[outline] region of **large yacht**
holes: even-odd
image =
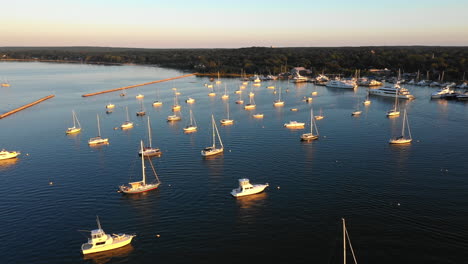
[[[396,97],[402,99],[414,99],[416,98],[412,95],[410,93],[406,88],[402,88],[398,83],[391,87],[382,87],[377,89],[373,89],[369,90],[369,95],[383,96],[388,97]]]
[[[354,81],[350,80],[340,80],[336,79],[338,80],[332,80],[328,82],[327,81],[326,87],[337,88],[351,89],[355,89],[357,86],[357,85]]]

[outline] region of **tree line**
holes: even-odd
[[[358,68],[364,75],[368,69],[375,68],[380,69],[387,68],[395,72],[399,71],[410,73],[420,71],[424,77],[429,71],[431,79],[435,79],[444,71],[445,80],[461,80],[468,69],[468,47],[411,46],[381,47],[303,47],[289,48],[255,47],[232,49],[146,49],[124,48],[88,47],[0,47],[0,59],[38,60],[45,61],[57,61],[111,64],[137,64],[154,65],[188,71],[204,73],[216,73],[227,74],[244,72],[250,74],[277,74],[289,70],[294,67],[304,67],[316,73],[352,75]]]

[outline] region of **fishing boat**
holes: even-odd
[[[314,116],[315,120],[320,120],[324,118],[323,112],[321,108],[319,114],[319,115]]]
[[[121,125],[121,129],[127,129],[132,128],[134,124],[130,120],[128,110],[128,106],[126,106],[126,121]]]
[[[306,133],[301,135],[301,140],[304,141],[308,141],[315,140],[319,138],[319,135],[318,130],[313,117],[313,110],[311,107],[310,124],[310,129],[311,127],[310,133]],[[314,128],[315,130],[315,135],[314,132]]]
[[[239,187],[231,191],[231,195],[235,197],[239,197],[256,194],[264,191],[269,185],[268,183],[264,184],[251,184],[247,178],[237,180],[239,181]]]
[[[142,94],[138,94],[136,97],[136,99],[143,99],[144,97],[144,95]]]
[[[21,154],[19,151],[8,151],[4,149],[3,148],[0,152],[0,160],[3,160],[15,158]]]
[[[281,96],[282,92],[281,89],[282,89],[280,86],[279,90],[279,94],[278,99],[274,101],[273,105],[276,107],[284,106],[284,101],[281,100]]]
[[[157,89],[157,101],[156,99],[153,103],[153,106],[156,107],[162,106],[163,102],[160,100],[159,87]]]
[[[106,109],[111,109],[115,108],[115,105],[111,103],[109,103],[106,105]]]
[[[259,118],[260,119],[264,117],[264,114],[262,113],[258,113],[251,115],[255,118]]]
[[[131,243],[132,240],[135,235],[123,234],[114,234],[110,235],[105,233],[100,224],[98,216],[97,219],[98,229],[92,230],[91,233],[91,237],[89,238],[87,243],[82,244],[81,248],[83,255],[88,254],[100,252],[114,249],[122,247]]]
[[[93,138],[91,138],[88,140],[88,144],[91,145],[108,144],[109,141],[108,138],[103,138],[101,137],[100,124],[99,115],[97,115],[98,134],[98,136]]]
[[[190,108],[190,123],[185,127],[183,129],[185,133],[189,133],[196,132],[197,130],[197,125],[195,120],[193,116],[192,110]]]
[[[227,118],[219,120],[221,121],[219,122],[223,125],[232,125],[234,121],[235,120],[230,119],[229,102],[226,102],[227,112]]]
[[[400,115],[400,111],[398,109],[399,103],[397,95],[397,93],[395,93],[395,101],[393,109],[392,109],[388,111],[387,110],[386,116],[389,117],[399,116]]]
[[[139,155],[149,156],[159,156],[163,153],[162,152],[159,148],[156,148],[152,147],[152,137],[151,130],[150,119],[148,115],[147,120],[148,134],[148,138],[149,146],[143,147],[141,152],[141,150],[140,149]]]
[[[81,132],[81,126],[77,117],[74,111],[72,111],[73,127],[69,128],[66,130],[66,134],[72,134]]]
[[[247,110],[251,110],[256,108],[255,101],[254,103],[254,99],[253,97],[249,97],[249,103],[244,106],[244,109]]]
[[[205,148],[201,151],[201,155],[204,156],[210,156],[218,154],[223,152],[224,150],[223,144],[214,118],[214,115],[212,115],[212,139],[213,145]],[[218,147],[216,147],[216,136],[217,136],[220,146]]]
[[[227,92],[227,86],[225,83],[225,88],[224,93],[221,98],[224,100],[228,99],[229,97],[228,93]]]
[[[305,124],[304,122],[290,121],[289,123],[285,123],[284,126],[284,127],[289,128],[302,128],[306,125]]]
[[[406,109],[405,109],[403,117],[402,128],[401,136],[395,137],[389,140],[389,143],[392,144],[404,144],[411,143],[412,139],[411,133],[407,116]],[[408,131],[408,136],[405,135],[405,130],[407,129]]]
[[[160,181],[156,173],[156,171],[152,162],[150,158],[148,157],[147,156],[147,160],[151,166],[153,173],[155,177],[155,181],[148,183],[146,178],[144,157],[147,155],[141,155],[142,175],[142,181],[130,182],[126,185],[123,185],[119,186],[119,192],[126,194],[135,194],[153,190],[159,187],[160,183]],[[143,142],[141,139],[141,143],[140,145],[141,147],[140,152],[144,152],[145,150],[143,146]]]
[[[140,111],[136,112],[137,117],[138,116],[142,116],[146,115],[146,111],[144,110],[143,101],[144,100],[140,100]]]

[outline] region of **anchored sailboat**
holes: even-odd
[[[119,192],[127,194],[133,194],[140,193],[156,189],[160,185],[160,181],[156,173],[156,171],[152,162],[150,158],[146,158],[150,164],[156,180],[155,182],[149,183],[147,182],[145,170],[144,156],[142,154],[141,158],[142,166],[142,179],[141,181],[133,182],[128,183],[128,185],[121,185],[119,188]],[[143,152],[144,150],[143,146],[143,142],[141,139],[141,150],[139,151]]]
[[[224,150],[223,144],[214,118],[214,115],[212,115],[212,139],[213,145],[205,148],[201,151],[201,155],[204,156],[210,156],[218,154],[223,152]],[[219,141],[220,147],[217,148],[216,145],[216,134]]]
[[[222,125],[229,125],[233,124],[234,120],[230,119],[229,103],[229,102],[230,101],[226,102],[227,110],[227,118],[225,119],[221,119],[220,122]]]
[[[160,99],[159,87],[157,87],[157,92],[156,90],[157,96],[157,100],[153,102],[153,106],[156,107],[162,106],[163,102]]]
[[[66,130],[66,134],[72,134],[81,132],[81,126],[77,117],[74,111],[72,111],[73,125],[73,127],[69,128]],[[78,128],[77,126],[78,123]]]
[[[310,133],[306,133],[301,135],[301,140],[304,141],[308,141],[315,140],[319,138],[319,135],[317,127],[315,123],[315,121],[313,117],[313,110],[311,107],[311,111],[310,126],[311,128]],[[315,129],[315,135],[314,132],[314,127]]]
[[[249,97],[249,103],[244,106],[244,109],[247,110],[255,109],[256,107],[253,96],[251,97]]]
[[[395,92],[395,99],[394,108],[386,112],[387,117],[398,116],[400,115],[400,111],[398,109],[398,103],[399,105],[398,96],[399,91],[398,88]]]
[[[108,138],[103,138],[101,137],[100,124],[99,115],[97,115],[98,132],[98,136],[93,138],[91,138],[88,140],[88,144],[91,145],[104,144],[108,144]]]
[[[228,93],[227,92],[227,86],[225,83],[225,88],[224,93],[221,98],[224,100],[228,99],[229,97]]]
[[[135,114],[138,116],[142,116],[146,115],[146,113],[143,106],[143,100],[139,100],[140,102],[140,111],[139,111]]]
[[[176,88],[173,88],[174,92],[174,103],[172,107],[172,110],[173,112],[180,111],[181,107],[178,101],[178,93]]]
[[[183,128],[183,129],[185,133],[189,133],[196,132],[197,130],[197,126],[194,116],[193,118],[193,113],[191,109],[190,110],[190,124]]]
[[[402,125],[402,129],[401,136],[395,137],[389,140],[389,143],[392,144],[402,144],[411,143],[412,139],[411,130],[410,132],[409,122],[407,116],[406,110],[405,108],[404,113]],[[405,134],[405,128],[407,128],[408,132],[408,138]]]
[[[284,101],[281,100],[281,96],[282,92],[281,91],[281,86],[279,89],[279,96],[277,100],[275,100],[273,105],[276,107],[280,106],[284,106]]]
[[[153,148],[152,145],[152,138],[151,131],[150,120],[149,115],[147,119],[148,132],[148,136],[149,146],[142,148],[142,150],[140,150],[139,155],[150,156],[159,156],[163,153],[162,152],[159,148]]]
[[[130,121],[128,110],[128,106],[126,106],[126,121],[121,125],[121,129],[128,129],[133,127],[133,122]]]

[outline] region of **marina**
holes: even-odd
[[[4,184],[12,189],[5,193],[0,206],[3,235],[10,238],[8,250],[2,250],[4,263],[98,263],[103,255],[83,254],[79,247],[85,242],[78,229],[96,226],[95,214],[100,216],[106,231],[136,234],[127,246],[101,253],[112,263],[143,263],[157,259],[161,263],[185,263],[188,257],[218,264],[220,258],[240,259],[239,252],[252,261],[341,263],[343,252],[342,216],[346,219],[357,260],[367,263],[462,263],[468,250],[466,220],[466,169],[462,161],[468,141],[466,137],[467,103],[455,100],[430,100],[437,88],[400,84],[418,99],[399,101],[401,109],[407,109],[413,137],[411,144],[389,144],[389,138],[400,135],[405,115],[389,119],[384,115],[395,103],[395,97],[372,96],[372,104],[361,106],[360,118],[349,116],[367,95],[367,88],[333,89],[308,83],[290,84],[288,93],[280,95],[287,107],[273,107],[271,103],[279,98],[267,86],[287,87],[287,80],[263,81],[255,91],[255,111],[266,115],[263,119],[251,117],[255,112],[244,110],[244,105],[221,99],[221,94],[210,98],[203,84],[209,82],[208,77],[191,76],[169,82],[163,82],[126,90],[127,96],[120,97],[118,93],[86,98],[81,96],[92,88],[120,87],[183,75],[180,71],[155,67],[131,66],[109,66],[16,62],[1,62],[0,67],[16,90],[0,97],[1,111],[30,102],[54,91],[56,99],[1,120],[1,137],[7,139],[0,148],[22,152],[17,158],[0,161],[0,170]],[[137,156],[142,138],[146,144],[149,135],[148,120],[150,120],[154,143],[165,154],[151,159],[162,181],[156,189],[139,194],[123,195],[116,192],[120,184],[141,180],[142,158]],[[132,114],[142,108],[135,96],[141,92],[151,99],[159,88],[161,107],[152,107],[152,102],[141,102],[147,112],[144,118],[132,118],[135,127],[127,130],[116,129],[126,116],[125,105]],[[231,125],[217,127],[223,143],[223,155],[200,157],[200,150],[212,144],[213,126],[225,117],[236,121]],[[230,193],[244,177],[255,183],[268,183],[269,187],[263,192],[234,199]],[[175,113],[184,118],[184,122],[167,122],[174,100],[173,86],[186,98],[193,98],[197,101]],[[319,121],[320,140],[299,141],[302,134],[311,132],[311,108],[327,117]],[[94,136],[101,133],[113,143],[103,147],[88,148],[88,139]],[[67,135],[63,131],[71,125],[70,114],[72,110],[79,115],[81,132]],[[183,129],[190,118],[190,108],[197,117],[197,133],[186,134]],[[291,120],[308,121],[303,130],[285,129],[283,125]],[[236,87],[241,83],[239,78],[219,78],[227,87]],[[105,114],[105,106],[111,100],[116,106],[112,114]],[[314,91],[319,93],[310,104],[302,100]],[[99,114],[101,131],[97,131],[96,115]]]

